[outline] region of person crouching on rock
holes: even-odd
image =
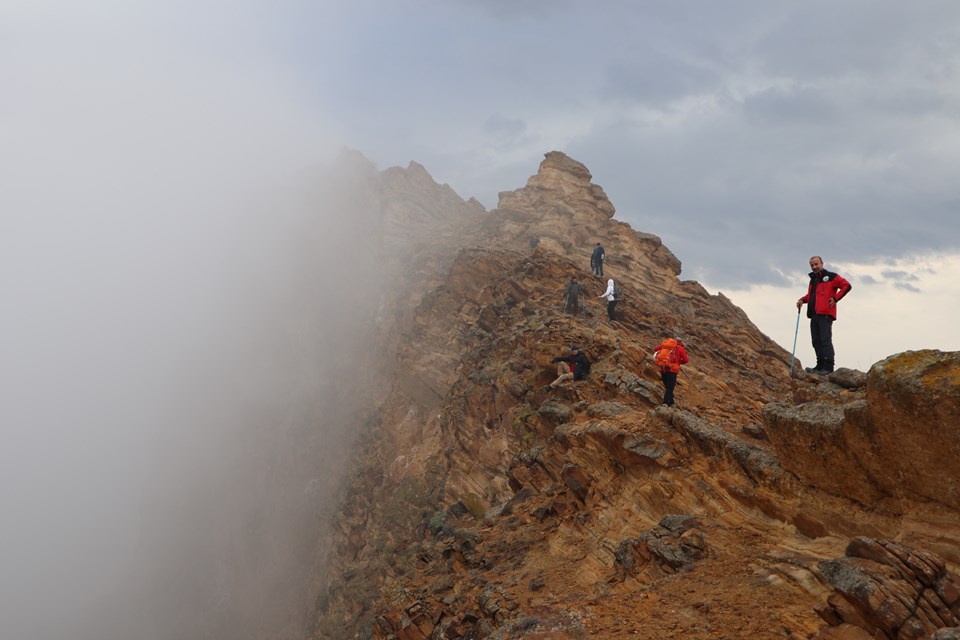
[[[569,363],[569,368],[561,365],[558,369],[558,377],[549,386],[554,387],[567,380],[572,380],[576,381],[585,380],[590,371],[590,363],[586,355],[582,353],[577,345],[572,345],[570,348],[571,355],[555,357],[552,361],[554,363]]]
[[[690,360],[680,339],[668,338],[655,348],[654,353],[655,361],[661,372],[661,378],[665,388],[663,404],[674,407],[674,389],[677,383],[677,377],[682,365]]]

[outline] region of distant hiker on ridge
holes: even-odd
[[[565,298],[564,313],[576,315],[580,313],[580,297],[583,292],[582,286],[572,278],[565,286]]]
[[[601,277],[604,275],[603,270],[603,265],[605,261],[605,251],[600,242],[598,242],[592,253],[591,260],[591,268],[594,275]]]
[[[555,357],[552,361],[554,363],[569,363],[569,371],[566,371],[567,367],[562,365],[558,366],[558,377],[549,385],[552,389],[564,381],[571,379],[575,381],[584,380],[590,372],[590,363],[586,355],[582,353],[577,345],[570,346],[571,355]]]
[[[798,313],[804,303],[808,303],[807,316],[810,320],[811,339],[817,358],[816,368],[806,368],[807,372],[825,376],[834,371],[835,353],[832,341],[832,324],[837,318],[836,304],[852,289],[852,285],[836,273],[825,270],[821,256],[810,257],[809,265],[812,270],[809,274],[810,280],[806,294],[796,302]]]
[[[654,353],[655,361],[661,372],[661,379],[665,388],[663,404],[674,407],[674,389],[677,383],[677,377],[682,365],[687,363],[689,359],[682,342],[675,338],[668,338],[655,348]]]
[[[615,284],[613,279],[608,279],[606,291],[598,297],[607,299],[608,303],[607,307],[608,317],[610,321],[615,320],[615,308],[618,301],[619,289]]]

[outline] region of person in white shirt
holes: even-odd
[[[608,302],[607,309],[609,320],[613,321],[615,318],[615,309],[617,302],[614,295],[614,279],[608,279],[606,292],[597,297],[602,298],[606,298]]]

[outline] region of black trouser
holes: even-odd
[[[612,301],[608,301],[607,312],[608,310],[608,316],[611,321],[615,320],[615,308],[617,303],[616,299]]]
[[[677,373],[669,371],[661,371],[661,378],[663,382],[665,390],[664,395],[664,404],[672,406],[675,404],[674,397],[674,389],[677,383]]]
[[[832,325],[834,318],[828,315],[822,314],[814,314],[810,321],[810,325],[812,344],[817,357],[817,369],[829,371],[833,371],[834,368],[835,356],[834,348],[832,344]]]
[[[598,276],[603,276],[603,261],[598,261],[593,266],[593,273]]]
[[[579,303],[578,296],[567,296],[564,309],[565,313],[572,314],[579,314]]]

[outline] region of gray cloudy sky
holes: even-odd
[[[955,177],[960,151],[960,6],[953,2],[702,2],[359,3],[334,14],[322,42],[305,42],[300,54],[323,109],[341,125],[342,139],[383,164],[401,164],[414,158],[461,193],[495,207],[497,191],[520,187],[546,150],[559,149],[586,163],[618,208],[618,218],[662,236],[687,267],[686,275],[734,289],[757,283],[787,284],[783,271],[802,270],[810,253],[822,253],[829,261],[879,262],[934,251],[955,251],[960,246],[959,195]]]
[[[795,325],[791,306],[805,286],[807,258],[822,254],[828,267],[846,273],[856,285],[837,326],[838,364],[864,369],[892,352],[920,348],[960,349],[960,337],[952,321],[960,312],[955,258],[960,254],[960,186],[955,177],[960,161],[960,4],[949,1],[905,3],[892,1],[702,2],[356,2],[346,6],[314,8],[300,26],[292,63],[318,109],[331,119],[338,142],[360,149],[381,166],[419,161],[439,180],[493,208],[499,191],[520,188],[548,150],[558,149],[585,163],[617,207],[617,218],[661,237],[685,265],[683,275],[729,295],[769,335],[791,350]],[[796,353],[811,360],[806,327]]]
[[[516,189],[533,173],[545,150],[560,149],[586,164],[617,206],[618,218],[662,237],[685,264],[685,276],[735,290],[754,284],[790,284],[811,253],[822,253],[827,262],[880,262],[934,252],[955,253],[960,245],[960,190],[954,177],[960,160],[960,5],[953,1],[651,2],[357,0],[350,2],[123,2],[111,0],[87,3],[4,1],[0,6],[0,27],[7,45],[6,86],[14,97],[30,84],[40,111],[54,118],[67,90],[87,109],[112,108],[132,132],[144,127],[125,87],[136,74],[145,90],[178,81],[181,93],[153,96],[158,103],[192,100],[194,93],[234,97],[232,112],[211,113],[203,100],[197,103],[196,121],[255,118],[242,100],[277,98],[303,112],[271,126],[322,128],[332,147],[356,147],[383,168],[416,160],[465,197],[475,196],[489,208],[496,206],[498,191]]]
[[[617,218],[662,238],[684,264],[684,276],[730,296],[766,332],[789,350],[794,336],[795,302],[805,283],[806,259],[815,252],[856,284],[835,328],[839,365],[861,368],[900,349],[927,347],[960,349],[956,320],[960,315],[960,186],[960,2],[945,1],[644,2],[409,0],[239,0],[0,0],[0,519],[0,636],[13,639],[82,638],[171,637],[165,603],[195,609],[178,613],[184,632],[210,627],[194,593],[179,588],[199,557],[220,568],[197,577],[197,590],[213,579],[222,590],[203,594],[265,620],[237,584],[274,592],[261,564],[238,569],[203,546],[272,502],[224,505],[220,497],[246,485],[245,496],[298,486],[300,474],[281,486],[260,485],[249,469],[270,469],[284,456],[276,425],[312,425],[326,412],[313,396],[331,372],[314,370],[326,337],[355,322],[311,297],[321,291],[346,309],[362,288],[325,263],[315,238],[335,244],[338,211],[325,211],[300,190],[342,146],[358,149],[382,168],[415,160],[462,195],[496,207],[497,192],[521,187],[548,151],[558,149],[585,163],[618,209]],[[802,327],[797,355],[812,358],[807,330]],[[229,607],[214,614],[245,624]]]

